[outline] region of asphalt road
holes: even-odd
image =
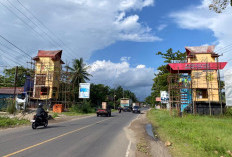
[[[22,127],[10,129],[2,130],[0,132],[0,156],[9,157],[7,156],[34,157],[93,157],[124,157],[126,156],[129,144],[129,140],[127,138],[125,133],[124,128],[128,126],[130,122],[138,116],[138,114],[134,114],[130,112],[122,112],[121,114],[114,112],[111,117],[99,117],[93,116],[60,123],[53,124],[49,124],[47,128],[42,127],[35,130],[32,130],[31,126]]]

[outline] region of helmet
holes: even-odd
[[[44,105],[41,103],[39,103],[38,106],[41,107]]]

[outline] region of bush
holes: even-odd
[[[23,120],[25,119],[20,120],[16,118],[10,119],[12,118],[4,117],[0,117],[0,128],[3,127],[7,127],[12,126],[26,124],[30,122],[27,120]]]
[[[71,107],[70,111],[78,113],[92,113],[96,111],[91,107],[91,103],[86,101],[85,101],[81,104],[76,104]]]
[[[53,113],[52,118],[54,118],[58,117],[58,113]]]
[[[8,99],[7,102],[8,106],[7,104],[7,112],[11,114],[14,114],[16,111],[15,104],[15,100],[11,99]]]
[[[227,107],[225,113],[226,116],[232,116],[232,107]]]

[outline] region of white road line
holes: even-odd
[[[131,141],[129,141],[129,145],[128,145],[125,157],[129,157],[129,153],[131,145]]]
[[[129,142],[126,153],[125,157],[129,157],[129,155],[131,144],[132,142],[130,140]],[[137,116],[136,117],[136,118],[130,122],[129,126],[127,127],[130,127],[133,122],[137,119],[139,118],[140,114]]]

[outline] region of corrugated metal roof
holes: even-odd
[[[205,46],[191,47],[185,47],[186,51],[189,56],[190,52],[191,54],[198,53],[212,53],[210,54],[214,53],[215,45],[210,45],[212,46]]]
[[[37,56],[40,57],[57,57],[61,58],[62,52],[62,50],[49,51],[43,50],[39,50]]]
[[[14,87],[1,87],[0,90],[0,94],[14,94]],[[16,87],[16,94],[22,94],[24,91],[24,87]]]
[[[38,52],[37,56],[32,59],[37,60],[39,60],[39,57],[49,57],[53,59],[51,60],[56,60],[54,61],[60,60],[62,65],[63,64],[65,63],[61,60],[62,52],[62,50],[46,51],[48,50],[38,50]]]

